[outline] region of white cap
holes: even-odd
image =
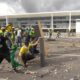
[[[1,29],[5,29],[5,27],[1,27]]]

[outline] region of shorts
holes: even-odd
[[[21,57],[23,61],[24,64],[26,64],[26,62],[30,60],[36,58],[34,56],[28,53],[27,54],[23,54]]]

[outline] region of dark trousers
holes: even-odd
[[[9,63],[11,62],[10,57],[10,53],[8,52],[4,52],[6,53],[0,53],[0,65],[5,58]]]
[[[20,35],[19,37],[18,35],[17,40],[18,47],[21,47],[21,43],[22,43]]]
[[[33,54],[38,54],[39,52],[39,50],[37,50],[37,45],[36,45],[34,46],[33,46],[29,49],[32,54],[35,55]]]

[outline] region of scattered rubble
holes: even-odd
[[[34,71],[30,71],[28,70],[23,74],[30,74],[33,75],[38,73]]]
[[[77,76],[74,76],[74,77],[69,80],[79,80]]]
[[[8,77],[6,78],[0,78],[0,80],[9,80]]]
[[[54,72],[55,76],[57,73],[57,69],[55,69]]]

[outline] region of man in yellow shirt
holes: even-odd
[[[24,42],[26,43],[21,47],[19,54],[20,59],[24,67],[26,67],[26,63],[27,61],[35,58],[35,57],[32,53],[31,54],[29,50],[31,46],[34,46],[38,44],[39,40],[39,39],[33,44],[28,42]]]

